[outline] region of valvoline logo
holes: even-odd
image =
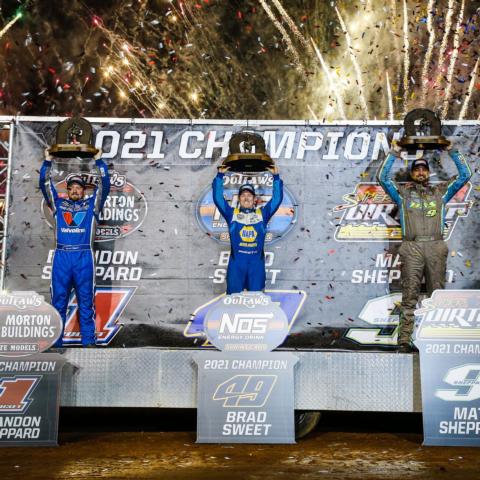
[[[76,227],[80,226],[84,219],[86,215],[86,211],[80,211],[73,214],[72,212],[67,211],[63,211],[63,217],[66,224],[72,227]]]
[[[97,345],[108,345],[121,328],[119,321],[120,316],[132,297],[136,289],[136,286],[97,286],[95,292],[96,326]],[[63,341],[63,345],[81,345],[81,337],[78,313],[78,304],[74,293],[72,292],[67,310],[67,315]]]
[[[212,189],[210,185],[202,194],[197,203],[196,210],[196,217],[200,226],[209,236],[222,243],[229,243],[229,234],[227,224],[213,202]],[[271,175],[265,174],[259,174],[254,176],[239,174],[233,174],[224,176],[224,194],[227,201],[232,207],[236,207],[238,202],[238,190],[241,185],[247,183],[255,184],[258,200],[257,208],[261,208],[270,200],[272,193],[272,187],[273,179]],[[271,244],[278,240],[288,233],[296,223],[298,211],[298,205],[291,192],[284,185],[284,193],[282,203],[277,211],[268,224],[265,239],[265,244]]]
[[[301,290],[265,290],[264,294],[270,297],[271,301],[279,305],[287,317],[289,332],[302,309],[307,296],[306,292]],[[211,343],[206,338],[204,328],[205,318],[208,312],[217,305],[224,300],[226,293],[220,295],[200,306],[193,312],[191,319],[188,323],[184,331],[184,337],[199,337],[205,339],[201,346],[204,347],[212,347]]]

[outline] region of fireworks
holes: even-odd
[[[21,18],[22,18],[22,13],[20,12],[18,12],[13,19],[6,24],[2,29],[0,32],[0,39],[4,36],[13,25]]]
[[[74,112],[92,116],[138,116],[172,118],[276,118],[364,119],[376,118],[401,119],[410,108],[421,107],[441,110],[444,117],[463,119],[469,110],[476,116],[479,89],[477,79],[480,17],[472,2],[448,0],[394,1],[304,0],[300,2],[277,0],[247,0],[240,2],[177,0],[158,2],[113,0],[107,9],[101,2],[89,1],[87,6],[80,0],[60,0],[54,3],[31,0],[21,21],[18,14],[4,11],[3,28],[0,33],[0,105],[3,114],[70,114]]]
[[[462,31],[462,23],[464,11],[465,4],[465,0],[462,0],[454,35],[453,46],[453,50],[451,56],[446,83],[447,81],[442,109],[442,115],[445,119],[449,108],[450,95],[452,90],[452,83],[455,65],[458,56],[460,43],[460,35]]]

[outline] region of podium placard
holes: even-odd
[[[298,358],[290,353],[271,351],[282,343],[288,333],[288,322],[283,310],[266,295],[261,292],[246,292],[241,294],[227,295],[206,314],[204,325],[206,334],[211,343],[223,351],[200,352],[195,357],[198,369],[197,422],[197,443],[295,443],[294,394],[294,383],[293,370]]]
[[[420,363],[424,434],[424,445],[459,446],[480,446],[480,290],[436,290],[429,299],[423,300],[421,309],[415,312],[420,321],[417,331],[415,343],[420,353]]]

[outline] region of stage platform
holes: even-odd
[[[62,384],[61,405],[71,407],[147,407],[170,408],[196,408],[196,366],[193,359],[194,355],[201,355],[202,351],[190,349],[181,350],[153,348],[93,349],[69,348],[61,351],[67,358]],[[418,354],[404,354],[385,352],[364,352],[340,350],[300,351],[287,350],[298,356],[299,360],[295,368],[295,409],[302,410],[374,411],[383,412],[421,412],[421,396]]]

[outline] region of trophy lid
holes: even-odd
[[[85,119],[81,117],[73,117],[63,121],[58,124],[56,132],[56,144],[63,144],[76,145],[83,144],[91,144],[93,136],[93,129],[90,123]]]
[[[244,131],[233,134],[229,143],[229,153],[222,164],[229,167],[231,172],[261,172],[274,165],[272,158],[266,152],[265,142],[262,136],[253,132]]]
[[[57,125],[56,132],[56,143],[48,150],[52,155],[63,158],[68,158],[79,157],[83,158],[92,157],[99,151],[93,144],[93,129],[89,121],[81,117],[72,117],[61,122]]]
[[[265,142],[262,136],[253,132],[244,131],[232,135],[229,144],[229,153],[224,162],[243,160],[241,159],[263,160],[273,162],[270,156],[266,152]]]
[[[441,136],[441,121],[437,114],[431,110],[422,108],[411,110],[405,117],[404,122],[405,136],[413,137],[419,134],[425,136]]]

